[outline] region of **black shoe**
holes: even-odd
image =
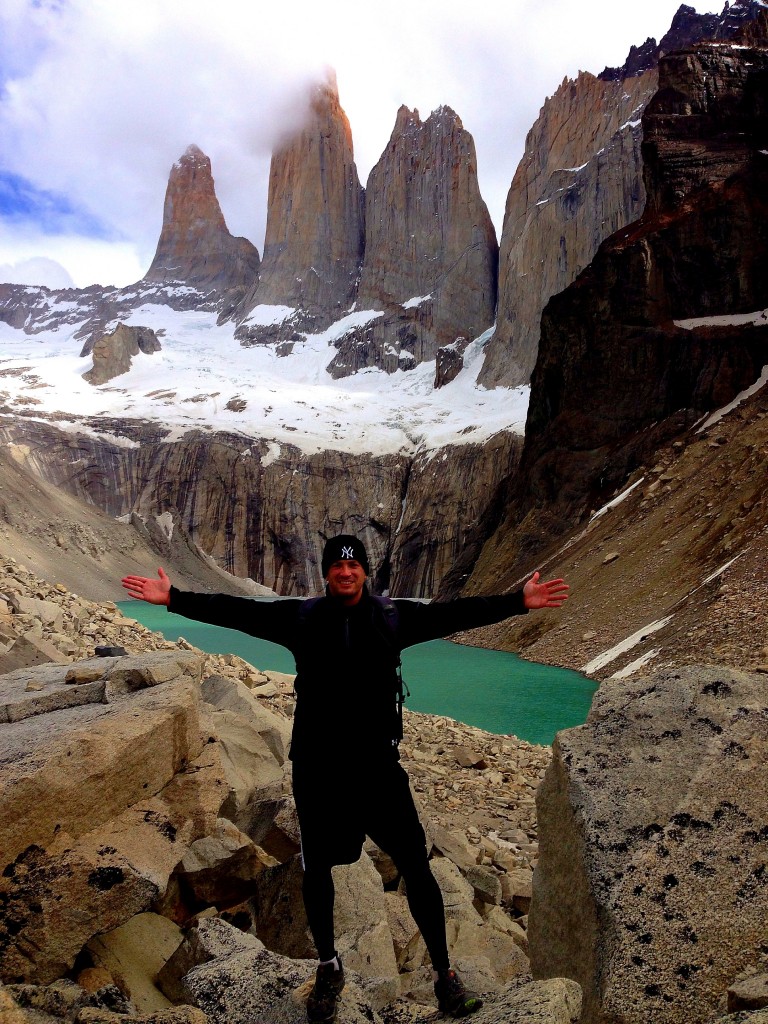
[[[335,1020],[337,1001],[345,983],[342,960],[337,956],[339,966],[337,970],[333,962],[318,965],[315,983],[307,1000],[306,1008],[308,1021],[312,1024],[328,1024]]]
[[[439,1010],[456,1018],[464,1017],[473,1013],[482,1007],[484,1001],[475,994],[466,990],[458,974],[453,969],[438,970],[438,978],[434,985],[435,996],[437,997]]]

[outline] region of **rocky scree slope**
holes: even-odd
[[[302,1020],[315,963],[301,907],[297,824],[289,792],[287,752],[292,678],[259,671],[235,657],[209,656],[153,635],[106,605],[90,604],[47,584],[6,557],[0,613],[4,630],[60,644],[62,624],[76,650],[0,676],[0,904],[0,1008],[8,1020],[44,1024],[58,1020],[97,1024],[127,1019],[147,1024]],[[693,666],[602,684],[586,726],[561,732],[551,752],[430,716],[408,715],[403,753],[424,815],[435,870],[445,901],[452,956],[471,984],[487,994],[480,1021],[620,1022],[761,1021],[768,991],[764,927],[765,793],[761,774],[767,748],[764,676],[720,668]],[[339,1020],[396,1023],[435,1018],[425,953],[391,862],[370,844],[359,862],[336,871],[338,945],[350,975]],[[89,651],[95,637],[130,649],[129,655],[69,660]]]
[[[159,1020],[205,1019],[172,1016],[171,1001],[195,1002],[215,1021],[245,1010],[216,1008],[213,994],[232,962],[221,963],[207,982],[190,979],[190,968],[237,950],[262,958],[242,998],[263,1000],[262,1019],[284,1019],[258,978],[295,989],[314,967],[288,958],[313,956],[301,908],[297,826],[288,784],[286,753],[293,699],[291,677],[259,672],[239,658],[205,655],[181,641],[173,645],[121,615],[113,605],[87,602],[34,576],[13,560],[3,559],[0,615],[4,639],[0,670],[9,667],[15,647],[28,638],[39,658],[0,677],[0,829],[4,862],[0,886],[0,976],[6,984],[0,1005],[22,1010],[21,1020],[97,1020],[110,1009]],[[548,750],[427,716],[408,715],[404,763],[411,769],[445,899],[453,954],[475,985],[506,1000],[527,979],[526,920],[537,848],[533,796],[549,757]],[[405,1012],[391,1002],[408,997],[411,1017],[431,994],[431,973],[391,862],[371,845],[359,863],[340,871],[337,881],[340,946],[351,975],[349,1000],[395,1021]],[[126,656],[93,657],[94,643],[126,647]],[[572,1009],[578,989],[565,987]],[[301,990],[293,1014],[302,1015]]]
[[[246,579],[238,579],[224,572],[189,539],[169,515],[142,519],[137,514],[120,521],[103,512],[90,502],[83,502],[62,488],[47,482],[27,468],[28,453],[23,446],[0,447],[0,554],[12,553],[33,572],[91,600],[121,600],[125,595],[118,581],[129,569],[140,574],[153,575],[161,563],[173,577],[185,578],[191,588],[239,594],[263,593],[264,589]]]

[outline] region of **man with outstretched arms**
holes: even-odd
[[[425,837],[398,754],[401,726],[400,651],[406,647],[538,609],[559,607],[567,598],[568,585],[559,579],[541,583],[536,572],[520,591],[504,596],[463,598],[448,602],[422,603],[371,596],[366,584],[370,566],[364,544],[354,536],[342,535],[327,541],[321,563],[327,591],[323,598],[255,602],[247,598],[178,591],[161,568],[156,579],[127,575],[122,584],[132,597],[167,606],[169,611],[194,619],[239,630],[289,648],[296,660],[296,704],[290,755],[293,766],[293,787],[301,833],[304,904],[320,962],[306,1008],[310,1023],[321,1024],[335,1019],[337,999],[344,985],[343,967],[335,949],[333,917],[334,889],[331,867],[359,859],[366,834],[391,857],[404,879],[410,911],[423,936],[432,961],[435,992],[441,1010],[459,1018],[481,1007],[481,999],[466,990],[449,962],[442,895],[429,866]]]

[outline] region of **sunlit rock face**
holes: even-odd
[[[390,371],[435,358],[438,347],[478,336],[493,323],[496,295],[497,242],[493,226],[479,190],[474,142],[456,113],[444,105],[422,122],[417,111],[401,106],[387,147],[371,173],[366,188],[366,242],[356,308],[382,310],[386,313],[361,330],[346,335],[330,368],[336,377],[346,375],[364,366],[378,365]]]
[[[248,320],[247,313],[258,305],[282,306],[300,311],[300,317],[291,326],[320,329],[341,316],[353,304],[364,244],[364,196],[354,161],[351,128],[340,103],[334,72],[329,72],[325,81],[312,90],[305,128],[273,154],[270,172],[267,225],[264,251],[259,280],[247,294],[241,308],[240,338],[246,343],[274,339],[279,332],[273,329],[264,332]]]
[[[632,49],[623,67],[605,69],[598,77],[581,72],[575,80],[565,79],[553,96],[547,99],[526,140],[526,148],[508,194],[499,256],[499,296],[496,332],[486,348],[486,359],[479,381],[487,386],[512,386],[529,381],[538,354],[541,314],[549,298],[567,287],[589,263],[603,240],[642,215],[646,198],[640,149],[643,136],[642,113],[658,87],[658,58],[703,40],[728,40],[758,18],[763,7],[759,0],[737,0],[720,15],[699,13],[682,4],[659,44],[653,38]]]
[[[260,262],[258,251],[247,239],[231,235],[227,227],[216,195],[210,160],[197,146],[191,145],[171,170],[166,193],[162,228],[155,255],[143,281],[160,283],[179,282],[202,290],[215,289],[223,293],[240,288],[240,295],[257,278]]]

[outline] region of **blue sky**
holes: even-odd
[[[164,193],[170,168],[191,142],[210,155],[219,198],[231,232],[249,237],[262,250],[269,160],[273,144],[300,124],[305,87],[329,65],[337,70],[341,102],[351,122],[358,169],[363,183],[387,143],[400,103],[418,108],[423,117],[445,102],[454,108],[476,140],[481,190],[500,233],[506,195],[529,130],[542,104],[566,76],[622,63],[630,46],[665,33],[679,4],[678,0],[647,0],[641,5],[610,0],[478,0],[391,0],[385,9],[351,0],[295,0],[292,5],[243,4],[235,0],[133,0],[129,5],[100,0],[4,0],[0,9],[0,277],[23,280],[27,263],[43,258],[61,264],[76,284],[126,284],[142,275],[151,261],[160,228]],[[721,3],[693,0],[697,11],[721,10]]]
[[[56,235],[69,233],[112,242],[117,236],[115,231],[87,209],[76,205],[65,195],[39,188],[19,175],[0,169],[0,217],[7,223],[32,224],[44,234]]]

